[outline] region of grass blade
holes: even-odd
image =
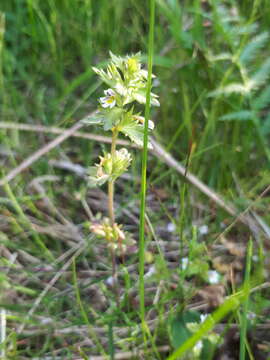
[[[250,280],[250,278],[252,253],[253,244],[252,246],[252,240],[250,239],[248,246],[247,252],[246,267],[244,285],[245,292],[245,296],[243,304],[243,310],[241,316],[241,320],[240,325],[241,323],[240,332],[240,360],[245,360],[246,344],[247,321],[248,308],[249,302]]]
[[[140,315],[142,323],[143,333],[145,334],[144,328],[145,316],[144,286],[144,266],[145,258],[144,260],[145,242],[144,234],[145,220],[145,206],[147,182],[146,180],[147,160],[148,138],[148,125],[150,113],[150,96],[151,92],[152,70],[153,59],[154,37],[155,9],[155,0],[150,0],[150,24],[149,29],[148,52],[148,67],[147,90],[146,96],[145,117],[144,130],[143,153],[142,161],[141,180],[140,212],[139,239],[139,287],[140,309]]]

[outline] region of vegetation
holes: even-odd
[[[202,359],[270,359],[269,316],[269,249],[270,227],[269,194],[270,74],[269,47],[270,3],[264,0],[157,0],[153,1],[85,0],[2,0],[0,4],[0,176],[0,359]],[[153,61],[152,91],[158,95],[159,107],[145,108],[145,98],[135,106],[142,93],[124,103],[115,98],[114,83],[105,87],[96,73],[104,77],[103,71],[109,64],[111,50],[120,82],[124,75],[118,61],[133,59],[131,55],[141,53],[142,69],[148,69],[148,106]],[[112,142],[112,158],[119,155],[122,168],[114,177],[106,171],[111,201],[108,213],[107,187],[92,168],[101,152],[105,153],[99,166],[107,165]],[[97,236],[100,224],[127,241],[124,254],[120,247],[110,254],[105,240]],[[145,111],[145,130],[154,123],[147,165],[141,170],[143,142],[145,166],[147,137],[142,125]],[[111,125],[120,120],[119,108],[133,125],[116,131]],[[147,175],[146,207],[139,175],[146,190],[144,171]],[[99,124],[112,131],[113,138],[105,136]],[[101,98],[102,117],[97,112],[97,98]],[[146,71],[143,76],[143,97],[146,90]],[[134,69],[136,61],[130,63],[130,70]],[[150,22],[155,32],[149,34]],[[88,186],[98,181],[99,187]],[[109,215],[110,223],[102,220]],[[110,106],[114,100],[118,107]]]

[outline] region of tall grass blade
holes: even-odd
[[[243,308],[241,316],[240,331],[240,360],[245,360],[246,346],[247,319],[248,311],[249,300],[250,282],[251,262],[252,256],[252,252],[253,246],[251,238],[248,245],[246,264],[245,278],[244,282],[245,296],[243,304]]]
[[[151,92],[152,70],[153,59],[154,37],[155,9],[155,0],[150,0],[150,24],[149,29],[148,52],[148,67],[147,90],[146,96],[145,117],[144,129],[143,150],[142,164],[141,177],[141,185],[140,208],[140,213],[139,236],[139,288],[140,310],[140,315],[142,323],[143,333],[146,333],[144,324],[145,320],[145,312],[144,289],[144,266],[145,260],[144,256],[145,246],[144,230],[145,224],[145,210],[146,194],[147,182],[146,178],[147,162],[148,136],[148,125],[150,113],[150,96]]]
[[[188,350],[195,346],[195,344],[203,338],[209,331],[213,329],[216,324],[230,312],[238,308],[245,295],[244,290],[228,298],[214,313],[204,321],[196,333],[192,336],[185,342],[171,355],[166,360],[176,360]]]

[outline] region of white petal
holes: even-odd
[[[182,270],[186,270],[189,262],[188,258],[184,257],[184,259],[183,257],[181,261],[182,269]]]
[[[154,128],[154,122],[151,120],[149,120],[148,123],[148,128],[151,130],[155,129]]]
[[[209,230],[208,225],[203,225],[198,228],[200,229],[198,229],[200,234],[202,235],[206,235],[207,234]]]
[[[110,96],[114,96],[115,95],[114,91],[110,88],[104,91],[105,95]]]
[[[101,103],[101,105],[103,108],[107,108],[111,106],[110,105],[108,102],[105,102]]]
[[[219,283],[220,279],[220,275],[217,271],[213,270],[209,271],[208,270],[209,283],[211,284],[215,284]]]
[[[108,107],[109,106],[111,108],[113,108],[115,106],[116,102],[115,99],[113,102],[109,103]]]
[[[176,228],[175,224],[171,222],[169,223],[168,223],[167,227],[167,231],[170,232],[174,232]],[[150,119],[148,124],[149,126],[150,129]]]

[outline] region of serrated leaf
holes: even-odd
[[[267,107],[270,103],[270,85],[261,91],[260,95],[257,96],[253,102],[253,105],[256,110],[261,110]]]
[[[256,86],[261,85],[266,82],[270,74],[270,59],[267,59],[260,67],[258,71],[252,76],[251,80]]]
[[[252,111],[244,110],[236,112],[232,112],[228,114],[224,115],[221,118],[220,116],[220,120],[225,121],[233,121],[231,120],[240,121],[244,121],[249,120],[253,118],[253,114]]]
[[[267,32],[263,32],[265,33],[260,34],[252,39],[245,47],[242,52],[240,57],[240,61],[244,64],[248,64],[249,63],[257,56],[258,52],[266,43],[269,37],[268,33]]]
[[[120,122],[122,114],[123,114],[124,110],[120,108],[115,107],[115,108],[109,110],[103,115],[104,117],[104,123],[103,121],[104,126],[104,130],[107,131],[109,130],[116,125],[117,122]]]
[[[130,138],[130,139],[138,145],[141,146],[143,146],[143,142],[144,130],[143,126],[135,122],[134,122],[127,124],[122,127],[121,127],[120,131]]]
[[[233,83],[215,90],[209,93],[208,97],[213,97],[221,95],[229,96],[230,95],[233,93],[238,93],[243,95],[246,94],[250,92],[251,88],[250,86],[244,86],[243,84],[239,83]]]

